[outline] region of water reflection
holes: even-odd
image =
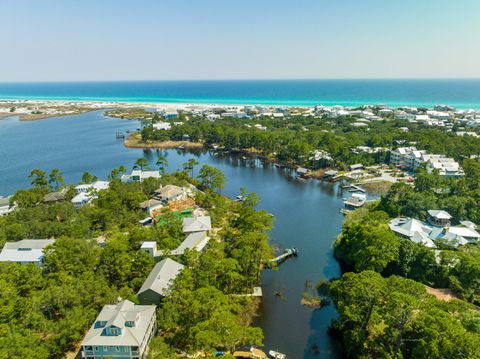
[[[300,302],[305,282],[316,283],[320,280],[340,276],[340,269],[332,254],[332,244],[340,229],[343,218],[339,213],[342,195],[339,185],[315,180],[299,180],[292,169],[278,168],[267,161],[253,157],[228,154],[213,154],[209,151],[159,150],[128,149],[115,139],[115,132],[137,129],[139,122],[105,118],[99,110],[88,114],[31,122],[20,122],[16,120],[0,121],[0,156],[2,163],[0,178],[0,194],[10,194],[18,189],[29,186],[28,174],[34,167],[48,171],[55,167],[63,170],[66,181],[72,183],[79,181],[84,171],[88,171],[100,178],[106,178],[111,169],[124,165],[131,169],[136,159],[143,155],[154,169],[159,155],[167,156],[169,164],[168,171],[182,169],[182,164],[194,157],[201,164],[214,165],[225,173],[227,181],[224,193],[232,197],[237,195],[241,186],[258,193],[262,199],[259,205],[276,216],[275,226],[271,233],[272,243],[279,248],[297,247],[300,252],[298,257],[283,264],[275,271],[264,271],[262,278],[263,298],[259,315],[254,324],[262,327],[265,337],[264,341],[266,348],[286,353],[289,358],[316,358],[317,354],[311,351],[311,345],[318,344],[321,358],[341,358],[337,344],[327,333],[327,327],[336,314],[332,305],[317,311],[301,306]],[[200,169],[197,165],[195,173]]]

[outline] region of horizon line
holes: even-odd
[[[223,79],[136,79],[94,80],[48,80],[30,81],[26,80],[12,81],[0,81],[0,84],[29,84],[62,83],[89,83],[142,82],[221,82],[236,81],[240,82],[257,81],[338,81],[430,81],[467,80],[480,80],[480,77],[380,77],[374,77],[328,78],[257,78],[239,79],[237,78]]]

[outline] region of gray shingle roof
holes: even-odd
[[[166,258],[156,264],[145,281],[137,294],[142,293],[148,290],[151,290],[163,296],[164,296],[166,291],[170,286],[173,281],[185,266],[169,258]]]

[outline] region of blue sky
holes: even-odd
[[[0,33],[2,52],[0,59],[0,82],[17,81],[124,80],[230,79],[346,78],[457,78],[480,77],[480,0],[273,0],[137,0],[3,0],[0,12]]]

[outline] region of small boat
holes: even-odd
[[[178,146],[178,149],[184,149],[185,145],[184,147],[184,144],[182,144]]]
[[[286,359],[286,355],[282,353],[272,350],[271,349],[268,353],[271,358],[276,359]]]

